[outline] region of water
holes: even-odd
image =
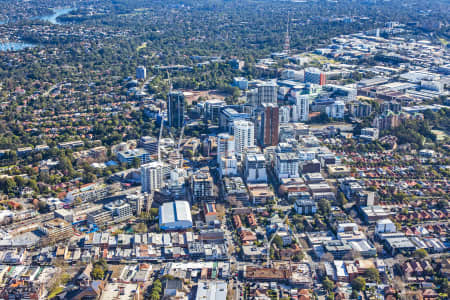
[[[73,8],[55,8],[57,9],[53,9],[54,13],[54,14],[46,16],[43,16],[39,17],[40,20],[47,21],[51,23],[51,24],[60,25],[61,23],[57,21],[57,19],[58,17],[69,13],[75,9]]]
[[[21,42],[7,42],[1,43],[0,41],[0,52],[13,51],[19,51],[24,49],[29,48],[35,47],[35,45],[27,43]]]
[[[37,46],[29,43],[19,42],[2,42],[0,39],[0,52],[13,51],[18,51],[23,50],[27,48],[31,48]],[[38,17],[39,20],[47,21],[48,22],[55,25],[60,25],[61,23],[57,21],[58,17],[69,13],[75,9],[73,8],[57,8],[52,10],[55,12],[51,15]],[[0,25],[4,24],[8,21],[6,20],[0,20]]]

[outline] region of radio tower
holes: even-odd
[[[290,16],[290,12],[288,12],[288,16],[286,32],[285,37],[284,47],[284,51],[288,56],[290,52],[290,39],[289,30]]]

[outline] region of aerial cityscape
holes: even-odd
[[[0,0],[0,299],[264,300],[397,299],[449,300],[450,258],[450,4],[449,0],[150,0]]]

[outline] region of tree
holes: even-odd
[[[359,276],[352,280],[351,285],[354,290],[361,291],[365,290],[366,283],[365,279]]]
[[[283,246],[283,242],[282,238],[278,235],[274,235],[276,236],[274,237],[272,242],[276,245],[278,249],[282,248]]]
[[[326,291],[327,289],[327,292],[331,292],[334,288],[334,284],[333,281],[332,281],[326,276],[322,282],[323,287],[324,287]]]
[[[319,211],[322,215],[326,215],[330,212],[331,208],[329,201],[326,199],[323,198],[318,201],[318,207]]]
[[[103,268],[99,265],[96,265],[93,269],[91,273],[92,278],[98,280],[102,280],[104,277],[104,272]]]
[[[379,283],[380,281],[380,276],[379,271],[375,268],[370,268],[366,270],[364,275],[368,278],[369,281]]]
[[[422,259],[428,256],[428,252],[424,249],[418,249],[414,252],[414,256],[418,258]]]
[[[343,192],[339,192],[337,196],[337,201],[339,205],[343,207],[343,206],[347,204],[348,201]]]

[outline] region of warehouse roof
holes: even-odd
[[[192,222],[192,218],[189,203],[186,201],[174,201],[172,202],[167,202],[162,204],[160,208],[160,216],[162,224],[175,222],[178,221],[187,221]]]

